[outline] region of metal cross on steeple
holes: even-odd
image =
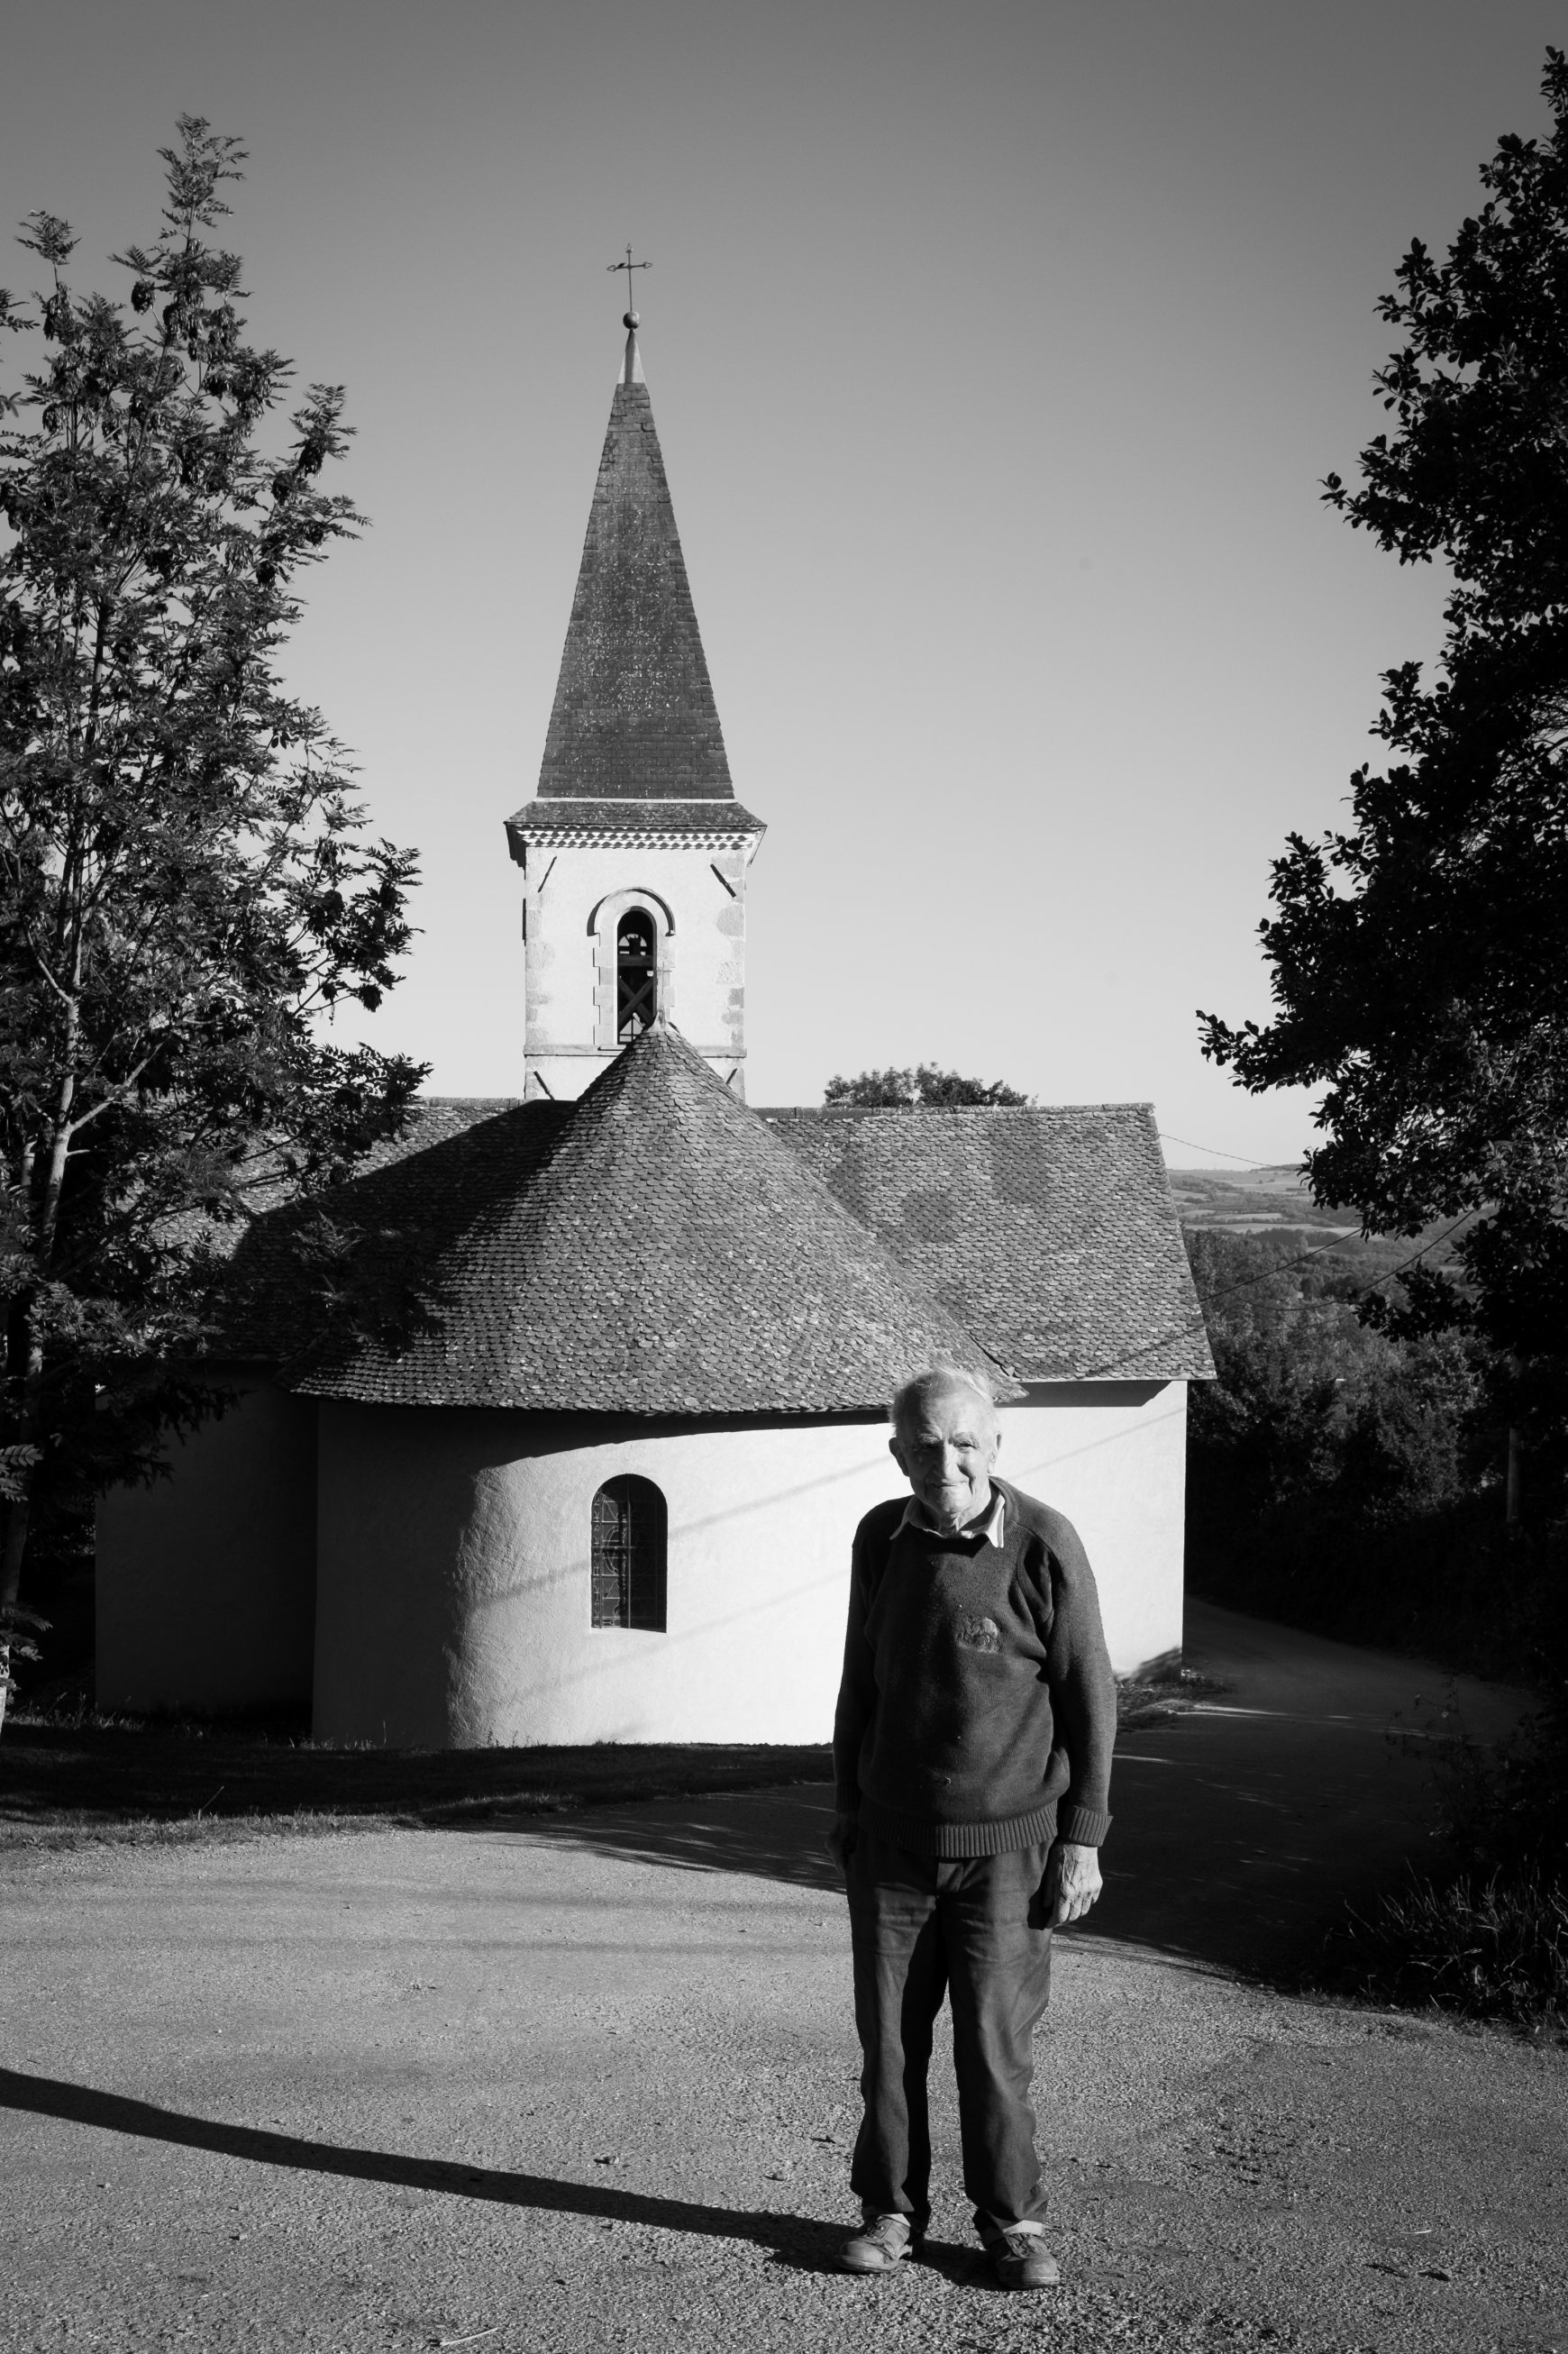
[[[652,266],[650,261],[633,261],[632,257],[632,247],[628,244],[625,260],[606,267],[611,272],[626,271],[628,280],[628,326],[634,323],[630,314],[634,313],[632,271],[637,269],[646,270]]]

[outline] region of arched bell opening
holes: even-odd
[[[619,919],[616,936],[616,1040],[620,1045],[630,1042],[653,1024],[658,1012],[658,971],[657,934],[653,917],[648,910],[633,905]]]

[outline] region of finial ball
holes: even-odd
[[[623,323],[628,330],[635,330],[640,323],[640,314],[634,310],[630,310],[623,317]]]

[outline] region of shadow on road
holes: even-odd
[[[1389,1809],[1353,1824],[1330,1797],[1297,1793],[1291,1766],[1234,1755],[1234,1734],[1215,1744],[1202,1726],[1182,1726],[1120,1758],[1114,1836],[1104,1852],[1105,1892],[1086,1924],[1063,1934],[1077,1946],[1104,1938],[1220,1969],[1297,1982],[1349,1900],[1370,1903],[1379,1886],[1392,1884],[1421,1841],[1421,1826]],[[568,1818],[475,1827],[475,1836],[513,1833],[523,1845],[541,1844],[681,1872],[730,1872],[821,1891],[842,1900],[842,1883],[821,1847],[832,1813],[832,1786],[586,1811]],[[1356,1763],[1372,1779],[1384,1764],[1380,1739]]]
[[[833,1786],[826,1784],[588,1809],[546,1818],[496,1814],[486,1822],[464,1827],[475,1835],[513,1834],[526,1840],[681,1870],[735,1872],[842,1894],[842,1881],[825,1852],[824,1839],[833,1817]]]
[[[48,2115],[92,2128],[200,2149],[246,2161],[325,2175],[430,2190],[527,2209],[728,2240],[746,2240],[769,2250],[779,2264],[804,2270],[834,2272],[845,2225],[783,2212],[733,2210],[619,2189],[603,2182],[581,2182],[322,2142],[185,2115],[155,2105],[69,2082],[0,2067],[0,2108]],[[955,2279],[986,2285],[984,2260],[969,2249],[927,2240],[922,2258]]]
[[[1524,1695],[1190,1601],[1186,1655],[1224,1694],[1161,1726],[1125,1733],[1118,1742],[1112,1791],[1115,1827],[1103,1856],[1107,1889],[1080,1938],[1154,1949],[1220,1969],[1298,1983],[1348,1907],[1363,1910],[1430,1857],[1436,1803],[1431,1779],[1432,1734],[1462,1724],[1478,1740],[1499,1740],[1518,1717]],[[833,1806],[830,1784],[599,1808],[549,1819],[496,1816],[485,1829],[676,1869],[738,1872],[836,1893],[842,1886],[822,1849]]]

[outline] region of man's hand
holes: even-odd
[[[1050,1911],[1049,1925],[1054,1928],[1084,1918],[1103,1889],[1097,1848],[1061,1840],[1053,1849],[1047,1868],[1045,1893]]]
[[[855,1818],[840,1812],[836,1814],[826,1838],[827,1850],[835,1865],[847,1882],[849,1858],[856,1843],[859,1827]]]

